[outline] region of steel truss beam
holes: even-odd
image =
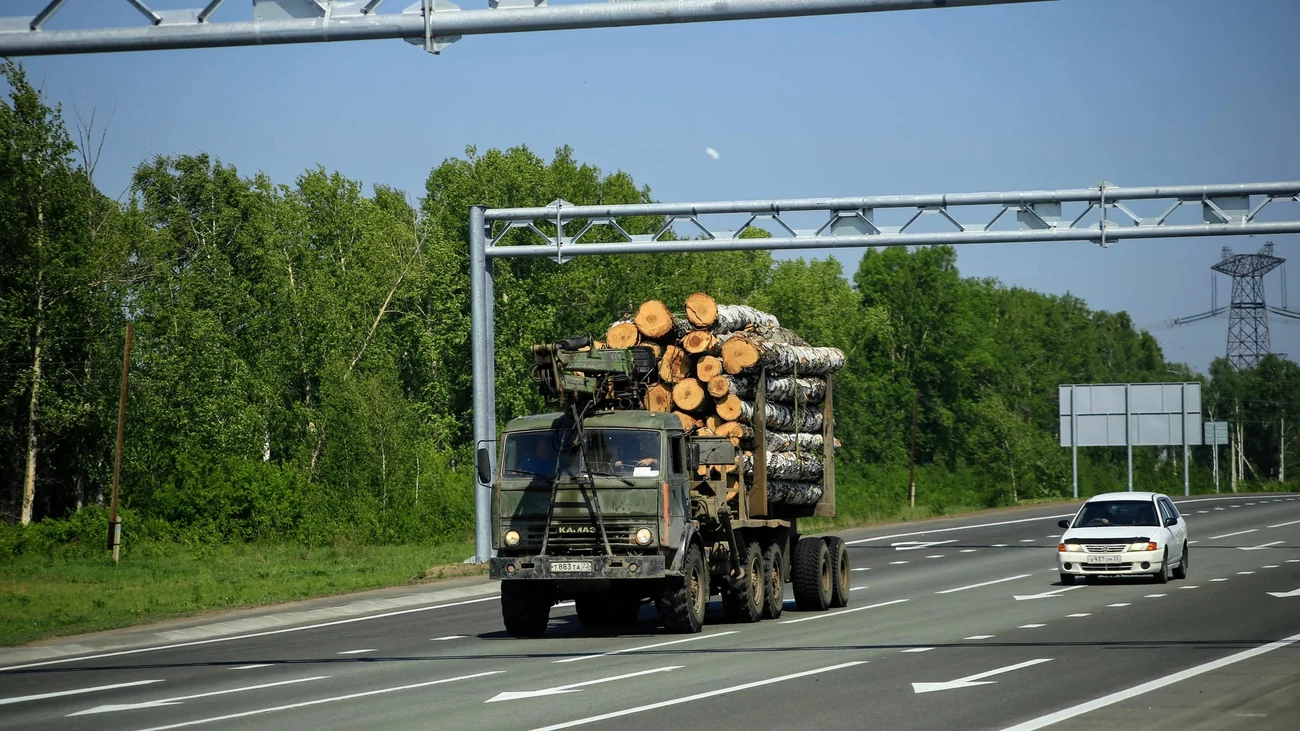
[[[1300,232],[1300,220],[1277,223],[1256,220],[1261,211],[1274,200],[1300,201],[1299,181],[1264,184],[1122,188],[1105,183],[1087,189],[964,194],[586,206],[575,206],[558,200],[545,207],[506,209],[470,208],[469,228],[474,447],[488,447],[495,465],[496,427],[493,259],[510,257],[554,257],[561,262],[573,256],[731,250],[825,249],[896,245],[1094,241],[1103,245],[1126,239]],[[491,554],[491,485],[476,482],[476,560],[487,561]],[[961,224],[952,209],[990,205],[1000,210],[980,224]],[[620,221],[634,217],[656,217],[663,221],[654,235],[631,235]],[[1187,204],[1200,204],[1204,223],[1197,225],[1168,224],[1171,214]],[[950,233],[923,233],[910,231],[925,214],[938,217],[956,229]],[[901,209],[910,215],[902,226],[889,227],[875,223],[875,211]],[[1130,201],[1166,201],[1162,215],[1144,218],[1133,212]],[[785,233],[777,238],[741,238],[744,230],[770,222]],[[671,240],[669,233],[676,224],[691,224],[706,238],[694,240]],[[717,215],[743,216],[746,222],[737,228],[705,224],[700,218]],[[795,229],[793,217],[823,214],[826,221],[814,229]],[[604,228],[618,243],[581,243],[596,228]],[[1018,230],[993,230],[994,224],[1014,211]],[[1063,204],[1081,205],[1083,210],[1072,217],[1063,215]],[[511,231],[522,231],[519,237],[540,243],[507,243]],[[577,232],[566,238],[565,227]]]
[[[202,9],[154,11],[142,0],[126,0],[143,14],[147,26],[43,31],[48,20],[62,9],[65,0],[53,0],[35,18],[0,18],[0,56],[26,56],[387,39],[406,39],[434,53],[464,36],[491,34],[845,14],[1051,1],[1047,0],[725,0],[640,0],[548,5],[546,0],[488,0],[484,9],[464,10],[447,0],[420,0],[400,13],[378,13],[382,0],[254,0],[254,21],[211,22],[210,17],[224,0],[210,0]]]

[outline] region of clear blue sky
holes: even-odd
[[[830,17],[466,38],[434,58],[401,41],[27,58],[29,72],[68,113],[78,104],[115,112],[97,180],[107,193],[121,192],[140,159],[156,154],[209,152],[251,174],[261,169],[282,183],[317,163],[359,180],[397,185],[418,196],[430,167],[474,144],[481,149],[526,144],[543,156],[568,143],[582,161],[629,172],[663,201],[1089,187],[1102,179],[1121,185],[1237,183],[1300,179],[1300,2],[1293,0],[1061,0],[1032,4]],[[1159,337],[1168,357],[1202,369],[1225,349],[1226,317],[1179,329],[1162,328],[1164,320],[1208,309],[1210,269],[1223,245],[1253,251],[1262,240],[1216,238],[1118,244],[1104,251],[1092,244],[995,246],[961,249],[962,272],[1053,293],[1072,292],[1099,309],[1124,310]],[[140,16],[121,0],[71,0],[51,28],[76,26],[75,9],[135,24]],[[1273,349],[1300,358],[1300,326],[1272,319]],[[249,0],[229,0],[214,19],[250,19]],[[1297,237],[1274,237],[1280,256],[1300,257]],[[41,1],[4,2],[6,15],[35,8]],[[1267,280],[1271,300],[1280,304],[1280,276]],[[199,0],[150,3],[165,8],[203,5]],[[851,273],[861,252],[839,253]],[[1300,216],[1300,203],[1274,212]],[[464,0],[463,8],[487,6],[486,0]],[[1219,286],[1221,304],[1230,292],[1225,278]],[[388,0],[389,13],[410,3]]]

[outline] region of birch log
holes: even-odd
[[[824,493],[824,486],[819,482],[802,482],[779,480],[769,480],[767,488],[767,499],[770,504],[801,505],[809,505],[817,503],[822,497]]]
[[[799,410],[797,418],[794,409],[784,405],[775,403],[768,403],[765,408],[766,426],[770,429],[781,432],[823,432],[824,420],[820,409]],[[754,404],[748,401],[740,400],[741,414],[738,420],[753,424]]]
[[[712,330],[718,333],[735,332],[750,329],[776,328],[781,326],[776,316],[745,305],[717,305],[717,316]]]
[[[767,453],[767,463],[766,468],[769,480],[815,481],[821,479],[823,472],[822,459],[806,454],[797,454],[793,452],[771,452]],[[743,458],[744,475],[752,477],[754,469],[752,453],[746,453]]]
[[[766,435],[766,448],[772,452],[793,452],[797,450],[801,452],[820,453],[824,445],[824,439],[822,433],[786,433],[770,431]]]
[[[722,347],[722,358],[726,372],[733,375],[750,372],[761,366],[767,367],[771,373],[788,375],[797,373],[802,376],[826,376],[844,367],[846,360],[843,352],[835,348],[793,346],[781,344],[750,335],[737,335],[726,340]]]
[[[768,400],[789,404],[795,403],[808,404],[818,404],[825,398],[826,382],[823,378],[810,378],[786,376],[768,378],[766,395]],[[744,399],[752,400],[756,397],[758,380],[757,376],[727,376],[728,392]]]

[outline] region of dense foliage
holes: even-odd
[[[44,531],[6,534],[7,548],[70,540],[79,525],[100,536],[111,477],[124,326],[132,320],[135,334],[122,483],[128,533],[194,541],[296,540],[306,543],[440,541],[464,539],[472,524],[466,215],[469,205],[530,206],[561,198],[578,204],[648,202],[651,194],[624,172],[604,173],[561,149],[547,162],[525,148],[467,152],[432,169],[420,200],[378,184],[368,196],[360,183],[322,169],[307,170],[289,185],[244,175],[206,154],[154,158],[137,168],[128,201],[109,200],[93,186],[92,165],[16,65],[4,66],[11,97],[0,106],[0,505],[6,523],[47,518]],[[581,258],[564,264],[535,259],[497,263],[498,409],[503,421],[540,405],[525,375],[526,345],[586,331],[597,332],[645,299],[658,296],[676,308],[694,290],[767,309],[812,341],[845,349],[851,365],[836,379],[843,508],[892,511],[905,497],[913,398],[919,403],[916,451],[922,504],[981,506],[1069,494],[1070,455],[1056,444],[1057,383],[1174,380],[1188,375],[1167,365],[1154,338],[1135,330],[1128,315],[1091,311],[1082,301],[960,277],[951,248],[868,250],[850,277],[836,260],[773,260],[766,252]],[[1251,468],[1263,479],[1277,462],[1276,425],[1300,382],[1294,363],[1271,358],[1253,374],[1214,366],[1211,407],[1245,422]],[[1122,485],[1122,453],[1091,450],[1081,456],[1086,493]],[[1141,481],[1172,488],[1182,463],[1157,450],[1140,450]],[[631,234],[657,230],[660,220],[630,222]]]

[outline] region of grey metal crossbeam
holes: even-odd
[[[151,10],[144,0],[126,0],[145,16],[142,26],[44,30],[49,20],[61,11],[70,17],[75,12],[63,8],[64,0],[54,0],[33,18],[0,18],[0,56],[25,56],[388,39],[405,39],[435,53],[464,36],[509,33],[861,13],[1051,1],[1047,0],[630,0],[549,5],[546,0],[486,0],[484,8],[465,10],[447,0],[421,0],[399,12],[380,13],[382,0],[253,0],[253,21],[212,22],[211,17],[224,0],[212,0],[199,10]]]
[[[545,207],[506,209],[470,208],[469,230],[474,447],[486,446],[494,453],[496,435],[493,259],[508,257],[553,257],[560,261],[576,256],[731,250],[825,249],[895,245],[1093,241],[1103,245],[1125,239],[1289,233],[1300,233],[1300,220],[1276,222],[1258,220],[1262,210],[1275,201],[1300,202],[1300,181],[1273,183],[1162,187],[1117,187],[1105,182],[1085,189],[1013,192],[585,206],[556,201]],[[476,482],[476,560],[487,561],[491,554],[491,485]],[[664,221],[654,234],[631,235],[620,221],[634,217],[656,217]],[[1199,206],[1202,224],[1170,224],[1170,217],[1185,205]],[[926,216],[939,219],[954,230],[945,234],[913,231]],[[907,222],[893,227],[876,222],[877,211],[901,210]],[[747,229],[770,225],[783,233],[775,238],[740,238]],[[1163,202],[1160,215],[1144,217],[1135,213],[1133,202],[1152,202]],[[679,241],[668,233],[688,223],[705,238]],[[584,238],[599,227],[621,241],[613,243],[583,243]],[[959,223],[968,217],[961,208],[994,207],[979,223]],[[744,217],[743,225],[723,228],[720,223],[701,221],[714,216]],[[811,229],[795,229],[794,218],[823,217],[822,223]],[[1014,212],[1016,230],[997,230],[993,226]],[[1066,213],[1065,206],[1081,209]]]

